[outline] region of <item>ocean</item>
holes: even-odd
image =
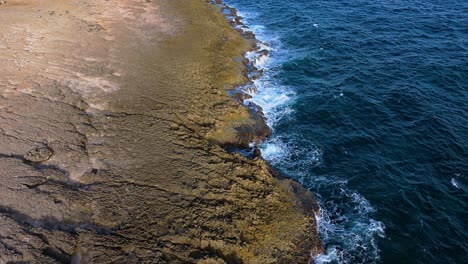
[[[317,257],[316,263],[468,263],[468,154],[468,0],[409,0],[405,1],[393,0],[287,0],[227,0],[227,4],[237,9],[244,22],[263,44],[261,48],[270,51],[259,58],[246,54],[255,60],[256,67],[264,70],[262,77],[254,81],[256,89],[248,89],[253,98],[244,103],[254,103],[262,107],[273,135],[261,145],[262,154],[275,168],[309,188],[316,196],[322,209],[317,217],[325,252]]]

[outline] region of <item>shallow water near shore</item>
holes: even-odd
[[[261,106],[273,131],[272,137],[261,146],[263,156],[279,170],[302,183],[315,193],[320,203],[319,228],[326,251],[316,259],[316,263],[466,263],[468,259],[466,216],[468,197],[468,163],[466,149],[468,145],[468,98],[467,3],[459,0],[439,1],[315,1],[293,0],[288,2],[273,0],[255,2],[244,0],[230,0],[224,2],[236,8],[243,20],[264,44],[262,48],[269,50],[269,54],[256,59],[256,67],[265,69],[265,74],[254,82],[257,90],[251,91],[252,99],[246,100]]]

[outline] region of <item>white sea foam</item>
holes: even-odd
[[[383,223],[379,221],[376,221],[372,219],[370,220],[369,231],[374,233],[378,235],[380,237],[384,238],[385,236],[385,227]]]
[[[256,66],[261,68],[265,68],[262,66],[265,65],[267,62],[269,58],[269,56],[267,55],[262,55],[257,58],[256,57],[255,64]]]
[[[360,214],[366,214],[370,213],[375,212],[375,210],[365,198],[361,195],[355,192],[352,192],[350,196],[355,205],[355,209],[357,209]],[[344,193],[343,195],[349,195],[345,193]]]
[[[262,86],[257,86],[257,93],[251,93],[252,98],[245,101],[247,103],[254,103],[262,108],[267,120],[267,124],[273,129],[275,124],[286,114],[291,114],[292,110],[291,108],[287,107],[287,102],[291,101],[292,93],[286,94],[280,89],[274,89],[267,91],[261,87],[264,85],[260,85]]]
[[[243,20],[245,24],[249,24],[250,26],[250,21],[248,20],[258,17],[258,13],[256,12],[249,12],[242,10],[238,10],[237,8],[237,12],[238,16],[242,17]],[[230,3],[226,3],[229,4],[230,6]],[[226,0],[225,2],[227,2]]]
[[[451,180],[451,184],[456,188],[460,189],[460,187],[458,183],[455,179],[456,178],[452,178]]]
[[[340,258],[338,257],[339,251],[335,248],[337,247],[330,247],[323,253],[318,255],[315,259],[315,263],[318,264],[325,264],[332,263]]]
[[[275,143],[277,144],[267,144],[263,145],[262,151],[262,155],[265,159],[270,160],[275,160],[283,158],[287,153],[286,152],[286,147],[284,144],[280,143]]]
[[[260,147],[262,151],[262,156],[267,160],[274,165],[282,168],[289,173],[292,173],[297,180],[303,183],[303,178],[309,175],[309,171],[314,167],[321,162],[322,154],[321,149],[311,142],[306,140],[298,141],[298,135],[291,133],[288,138],[274,137],[270,138],[263,144]]]
[[[260,78],[253,81],[254,89],[244,89],[245,92],[252,96],[252,98],[245,100],[245,103],[252,103],[261,107],[267,120],[267,124],[273,129],[277,121],[283,117],[292,113],[292,109],[288,106],[294,99],[294,92],[290,88],[278,83],[274,76],[275,73],[273,69],[275,66],[276,61],[271,59],[270,55],[264,55],[257,52],[250,52],[245,55],[253,64],[258,70],[264,70],[264,74]],[[261,50],[275,51],[274,49],[263,44],[261,44]]]
[[[385,227],[383,223],[375,220],[370,217],[370,213],[375,211],[366,199],[357,193],[353,192],[346,188],[346,182],[341,181],[333,182],[333,178],[328,180],[328,187],[339,190],[332,199],[320,202],[321,208],[317,217],[318,228],[322,239],[327,247],[325,252],[316,258],[316,263],[351,263],[351,259],[354,259],[352,263],[372,263],[379,259],[379,252],[376,237],[385,237]],[[353,209],[350,213],[342,208],[345,206]]]

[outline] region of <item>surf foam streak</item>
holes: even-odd
[[[379,253],[376,238],[385,236],[384,225],[370,216],[376,211],[363,196],[348,189],[346,181],[328,176],[315,176],[310,174],[310,170],[321,162],[322,153],[319,147],[308,140],[303,138],[300,133],[289,133],[285,135],[273,133],[273,136],[261,145],[262,156],[273,165],[314,191],[321,207],[319,215],[316,216],[319,232],[326,248],[325,252],[316,258],[316,263],[357,263],[374,263],[379,257]],[[254,103],[262,108],[268,124],[273,131],[280,121],[293,116],[294,112],[292,106],[296,97],[293,88],[282,85],[277,75],[283,63],[302,55],[291,51],[287,52],[281,49],[280,37],[268,35],[263,26],[253,24],[256,14],[240,12],[238,11],[238,15],[243,17],[243,21],[261,42],[257,51],[250,52],[245,55],[258,70],[263,70],[264,74],[252,84],[240,88],[253,97],[245,101],[246,104]]]
[[[452,178],[451,181],[452,186],[453,186],[458,189],[460,189],[460,188],[456,180],[454,179],[456,178]]]

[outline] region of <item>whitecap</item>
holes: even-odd
[[[458,183],[455,179],[456,178],[452,178],[451,181],[451,183],[455,188],[460,189],[461,189]]]

